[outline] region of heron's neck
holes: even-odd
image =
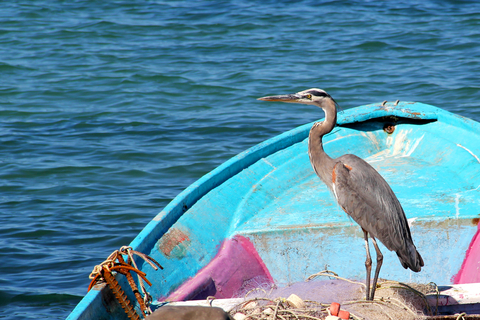
[[[335,163],[333,159],[326,154],[323,148],[322,137],[326,134],[332,131],[336,123],[337,116],[335,104],[333,101],[328,100],[323,103],[322,108],[325,112],[325,121],[314,123],[310,131],[309,136],[308,150],[311,164],[316,173],[325,184],[331,189],[332,187],[332,173]]]

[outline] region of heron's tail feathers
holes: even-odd
[[[424,262],[420,254],[416,249],[415,245],[412,242],[408,247],[408,251],[403,253],[402,255],[400,252],[396,252],[400,260],[403,267],[407,269],[408,268],[415,272],[419,272],[424,265]]]

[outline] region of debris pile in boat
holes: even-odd
[[[406,284],[393,281],[383,280],[378,284],[375,296],[375,300],[369,301],[362,299],[349,301],[345,301],[342,305],[354,315],[354,319],[370,319],[387,320],[391,319],[408,320],[421,319],[427,316],[432,316],[436,314],[436,310],[432,310],[426,298],[426,294],[435,292],[436,285],[410,284]]]
[[[436,314],[436,309],[430,307],[425,295],[436,291],[436,285],[408,284],[392,281],[380,280],[377,286],[375,301],[366,301],[364,297],[365,293],[365,284],[341,278],[332,273],[323,272],[310,277],[305,283],[296,283],[290,286],[282,288],[273,288],[268,292],[263,288],[246,294],[244,301],[230,310],[230,316],[236,320],[264,320],[269,319],[301,320],[305,319],[314,320],[362,319],[389,320],[393,319],[404,320],[422,319]],[[330,276],[329,280],[310,281],[316,276]],[[342,314],[338,314],[341,305]],[[336,313],[332,311],[336,309]]]
[[[325,270],[308,278],[306,282],[299,282],[283,287],[273,287],[269,285],[258,283],[254,289],[250,286],[233,298],[227,299],[217,299],[210,297],[204,300],[173,302],[167,304],[178,307],[178,311],[189,311],[184,307],[190,305],[203,306],[203,311],[214,307],[221,308],[228,312],[227,318],[238,320],[336,320],[346,319],[361,320],[373,320],[456,319],[447,316],[438,315],[439,289],[435,284],[406,284],[398,282],[379,279],[376,290],[375,301],[365,301],[365,284],[363,283],[342,278],[330,271]],[[175,317],[171,319],[199,319],[199,316],[193,318],[185,317],[181,318]],[[468,316],[457,319],[471,319]],[[168,318],[162,315],[161,320]],[[166,308],[162,305],[159,309]],[[208,317],[204,319],[213,319]]]
[[[325,309],[318,303],[314,301],[305,301],[293,294],[286,299],[282,298],[271,299],[265,298],[254,298],[243,302],[229,312],[234,320],[242,320],[249,319],[253,320],[282,319],[288,320],[292,319],[324,319],[328,314]]]

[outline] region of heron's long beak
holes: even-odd
[[[257,100],[265,101],[284,102],[288,102],[293,103],[297,102],[300,98],[299,95],[295,94],[286,94],[288,95],[283,95],[269,96],[258,98]]]

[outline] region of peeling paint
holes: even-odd
[[[368,161],[369,163],[375,162],[382,161],[389,157],[410,157],[415,151],[418,147],[422,141],[425,135],[419,137],[414,139],[408,138],[412,130],[401,130],[395,135],[389,135],[386,139],[386,148],[379,152],[371,156]],[[370,137],[371,133],[369,135],[365,134],[363,135]]]
[[[380,150],[381,148],[381,144],[377,137],[377,135],[373,132],[361,132],[362,135],[370,140],[375,147],[375,150]]]
[[[158,248],[164,255],[168,257],[172,257],[181,258],[185,256],[188,245],[190,241],[189,236],[185,233],[178,229],[173,228],[167,232],[159,241]]]
[[[423,134],[420,138],[413,140],[414,142],[411,148],[406,152],[404,156],[410,157],[409,156],[415,151],[419,144],[422,140],[424,137],[424,135]]]

